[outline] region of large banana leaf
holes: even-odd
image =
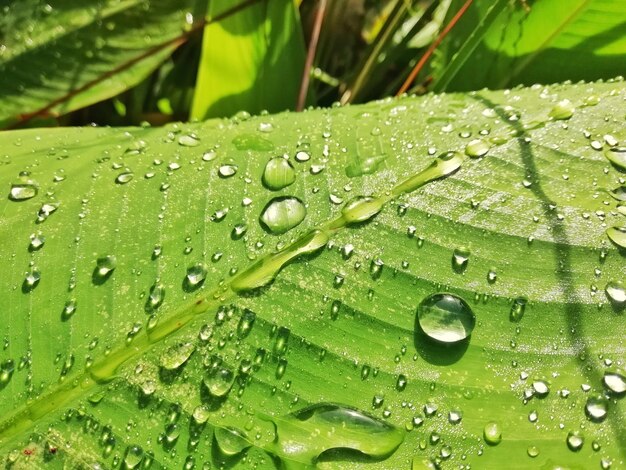
[[[476,0],[452,32],[447,43],[440,51],[448,60],[439,59],[447,67],[434,71],[440,82],[435,86],[439,90],[471,90],[483,87],[500,88],[519,84],[550,83],[566,80],[592,80],[623,74],[626,57],[626,2],[619,0],[540,0],[522,0],[511,2],[484,0]],[[450,10],[451,14],[457,11],[463,1],[456,1]],[[475,49],[469,47],[468,37],[476,40]]]
[[[624,85],[617,82],[408,98],[313,112],[150,128],[37,129],[0,133],[0,185],[5,193],[0,202],[0,316],[0,456],[9,468],[226,468],[230,467],[419,468],[426,466],[488,468],[624,468],[626,444],[624,409],[624,243],[623,195]]]
[[[195,18],[202,17],[204,10],[202,3],[194,0],[147,2],[136,0],[122,0],[95,2],[68,0],[47,3],[36,0],[26,0],[17,2],[6,2],[0,21],[0,75],[3,79],[0,89],[0,127],[15,125],[36,116],[58,116],[114,96],[139,83],[160,65],[185,39],[185,33],[191,28]]]

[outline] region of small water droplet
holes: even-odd
[[[0,391],[8,384],[11,379],[15,369],[15,364],[12,359],[8,359],[0,363]]]
[[[115,178],[115,182],[118,184],[125,184],[129,182],[133,179],[134,175],[131,171],[126,171],[121,173]]]
[[[231,369],[222,365],[220,360],[217,366],[212,367],[204,374],[203,383],[210,395],[217,398],[225,397],[230,391],[235,380],[235,375]]]
[[[250,333],[254,324],[256,318],[256,314],[252,311],[248,309],[244,309],[239,321],[237,328],[237,333],[239,338],[243,338],[247,337]]]
[[[370,275],[373,280],[377,280],[381,277],[384,265],[384,264],[383,260],[379,258],[376,258],[371,261],[370,266]]]
[[[198,145],[199,145],[200,141],[199,137],[195,134],[191,133],[192,134],[183,135],[178,138],[178,141],[179,145],[187,147],[194,147]]]
[[[228,178],[233,176],[237,173],[238,167],[235,165],[230,164],[226,164],[219,167],[218,171],[218,175],[222,178]]]
[[[76,312],[77,304],[75,299],[71,299],[67,301],[66,302],[63,309],[61,317],[65,321],[71,318],[74,314]]]
[[[40,281],[41,277],[40,271],[36,267],[32,267],[26,274],[23,284],[22,288],[23,292],[27,293],[30,292],[36,288]]]
[[[115,256],[111,255],[107,255],[99,258],[96,261],[96,266],[94,271],[93,276],[94,283],[99,284],[105,281],[110,277],[117,266],[117,260]]]
[[[470,336],[475,326],[475,316],[468,304],[461,298],[452,294],[444,293],[438,293],[427,297],[421,302],[418,308],[418,322],[423,332],[429,337],[437,341],[444,343],[453,343],[464,340]]]
[[[247,439],[246,435],[241,431],[231,427],[216,427],[214,431],[214,438],[217,445],[222,454],[227,457],[233,457],[241,453],[252,445],[250,443]]]
[[[612,393],[618,396],[623,396],[626,392],[626,376],[619,372],[605,372],[603,379],[603,383],[606,388]]]
[[[187,269],[187,273],[184,282],[184,288],[188,291],[192,291],[200,287],[204,282],[208,273],[207,267],[203,263],[199,263],[192,266]]]
[[[448,414],[448,419],[449,423],[454,424],[458,424],[461,422],[462,418],[462,412],[459,410],[450,410]]]
[[[519,297],[514,300],[511,308],[509,317],[511,322],[520,322],[524,315],[527,303],[527,299],[524,297]]]
[[[186,342],[184,343],[180,343],[170,347],[160,356],[160,366],[167,371],[174,371],[181,367],[191,356],[194,352],[196,348],[194,344],[190,342]]]
[[[549,117],[555,120],[565,120],[570,119],[573,115],[575,111],[575,106],[569,100],[565,99],[556,104],[549,113]]]
[[[45,243],[45,237],[40,234],[32,234],[30,237],[29,251],[33,252],[38,250],[42,248]]]
[[[140,468],[143,461],[144,453],[143,449],[140,446],[132,445],[127,447],[123,460],[123,470],[131,470],[135,469]]]
[[[151,286],[147,301],[146,302],[146,311],[150,313],[153,312],[160,307],[163,302],[165,295],[165,289],[163,285],[158,283],[156,283]]]
[[[580,451],[582,448],[584,443],[584,439],[582,435],[578,432],[570,431],[567,435],[566,442],[569,449],[575,452]]]
[[[453,251],[452,262],[452,266],[454,271],[459,274],[463,273],[466,269],[469,261],[470,253],[469,249],[463,247],[459,247],[461,248],[457,248]]]
[[[489,445],[494,446],[499,444],[502,439],[502,435],[500,427],[497,422],[488,422],[485,426],[483,430],[483,435],[485,442]]]
[[[38,186],[34,183],[15,183],[11,185],[10,191],[8,197],[10,200],[18,202],[30,199],[36,196],[38,192]]]
[[[478,158],[483,156],[487,154],[490,148],[489,143],[481,139],[474,139],[467,144],[465,148],[465,154],[472,158]]]
[[[308,152],[304,151],[298,151],[295,155],[295,160],[299,162],[305,162],[309,160],[310,160],[311,156]]]
[[[607,415],[608,411],[608,400],[602,396],[592,396],[587,399],[585,406],[585,413],[588,418],[592,421],[598,423],[604,421]]]
[[[606,284],[605,291],[608,298],[614,305],[619,306],[626,304],[626,288],[622,282],[616,281],[610,281]]]
[[[286,197],[280,197],[272,199],[264,208],[261,213],[260,220],[263,227],[270,233],[275,235],[282,234],[299,225],[304,219],[306,215],[306,209],[302,201],[295,197],[288,196]]]
[[[262,180],[263,184],[270,190],[277,191],[282,189],[294,183],[296,178],[296,174],[294,168],[288,160],[282,157],[276,157],[269,160],[266,165],[263,173]]]
[[[497,280],[497,273],[495,269],[493,268],[491,269],[490,269],[487,275],[487,279],[490,284],[492,284],[496,282]]]
[[[541,380],[537,380],[532,383],[533,393],[533,395],[542,398],[546,397],[549,393],[549,389],[548,385],[545,381]]]
[[[286,353],[290,334],[290,330],[285,327],[279,327],[276,336],[273,350],[275,355],[280,356]]]

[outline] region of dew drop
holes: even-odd
[[[127,447],[123,460],[123,470],[131,470],[135,469],[140,468],[143,460],[144,455],[144,451],[140,446],[132,445]]]
[[[30,292],[36,288],[40,281],[41,277],[40,271],[35,267],[33,267],[27,272],[23,283],[22,290],[26,293]]]
[[[227,164],[219,167],[218,171],[218,175],[222,178],[228,178],[233,176],[237,173],[238,167],[235,165]]]
[[[379,258],[376,258],[371,261],[370,266],[370,275],[373,280],[377,280],[381,277],[384,265],[384,264],[383,260]]]
[[[309,160],[310,160],[311,157],[309,153],[305,151],[298,151],[295,155],[295,160],[299,162],[305,162]]]
[[[299,225],[304,219],[306,215],[306,209],[302,201],[295,197],[288,196],[275,198],[270,201],[261,212],[260,221],[264,229],[270,233],[275,235],[282,234]]]
[[[77,307],[77,304],[75,299],[71,299],[67,301],[66,300],[61,316],[63,321],[64,320],[65,321],[69,319],[73,316],[76,311]]]
[[[180,343],[170,347],[160,356],[160,366],[167,371],[174,371],[181,367],[191,356],[194,352],[196,348],[194,344],[190,342],[186,342],[184,343]]]
[[[133,179],[134,175],[131,171],[126,171],[121,173],[115,178],[115,183],[120,184],[125,184],[129,182]]]
[[[156,283],[151,286],[149,295],[146,304],[146,311],[152,312],[159,308],[163,302],[165,295],[165,287],[161,284]]]
[[[184,288],[188,291],[192,291],[200,287],[204,282],[206,278],[208,271],[206,265],[199,263],[188,268],[184,282]]]
[[[8,359],[0,363],[0,391],[8,384],[11,379],[15,369],[15,364],[12,359]]]
[[[256,319],[256,314],[252,311],[248,309],[244,309],[239,321],[237,328],[237,333],[239,338],[243,338],[247,337],[250,333]]]
[[[578,432],[570,431],[567,435],[566,442],[569,449],[575,452],[579,452],[582,448],[584,443],[584,439],[582,435]]]
[[[279,327],[276,336],[273,350],[275,355],[280,356],[284,354],[287,350],[288,342],[290,334],[290,330],[285,327]]]
[[[214,431],[214,438],[217,445],[222,454],[227,457],[233,457],[241,453],[251,446],[244,433],[234,428],[228,427],[216,427]]]
[[[192,134],[183,135],[178,138],[178,141],[179,145],[187,147],[194,147],[198,145],[199,145],[200,141],[199,137],[196,135],[192,133]]]
[[[524,315],[526,307],[527,301],[526,297],[519,297],[514,300],[511,308],[509,317],[511,322],[520,322]]]
[[[45,237],[40,234],[32,234],[30,237],[29,251],[33,252],[38,250],[42,248],[45,243]]]
[[[566,120],[571,118],[575,112],[575,108],[573,104],[569,100],[565,99],[556,104],[549,113],[549,117],[555,120]]]
[[[226,396],[229,392],[235,380],[235,375],[231,369],[220,365],[213,367],[206,372],[203,379],[203,383],[210,395],[214,397],[219,398]]]
[[[117,260],[115,256],[111,255],[107,255],[99,258],[96,261],[96,266],[93,275],[93,279],[96,284],[102,283],[109,278],[117,266]]]
[[[484,426],[483,433],[483,437],[485,441],[488,445],[494,446],[499,444],[502,439],[502,435],[500,427],[497,422],[489,422]]]
[[[614,243],[621,248],[626,249],[626,227],[619,227],[615,226],[607,229],[606,233],[609,239]]]
[[[294,168],[288,160],[282,157],[275,157],[268,161],[263,172],[262,181],[266,188],[275,191],[280,190],[294,183],[296,178],[296,174]]]
[[[620,306],[626,304],[626,288],[622,282],[616,281],[611,281],[606,284],[605,292],[609,300],[615,305]]]
[[[10,191],[8,197],[10,200],[18,202],[30,199],[36,196],[38,192],[38,186],[33,183],[16,183],[11,185]]]
[[[481,139],[476,139],[471,141],[466,145],[465,150],[465,154],[472,158],[478,158],[483,156],[487,154],[490,148],[489,143]]]
[[[429,337],[439,342],[446,343],[453,343],[464,340],[470,336],[475,326],[475,316],[468,304],[461,298],[452,294],[444,293],[438,293],[427,297],[421,302],[418,308],[418,322],[423,332]]]
[[[605,387],[612,393],[618,396],[623,396],[626,392],[626,376],[618,372],[605,372],[602,380]]]
[[[453,270],[457,273],[462,273],[466,270],[469,260],[470,252],[466,247],[461,247],[454,250],[452,258],[452,264]]]
[[[588,418],[592,421],[598,423],[604,421],[607,415],[608,411],[608,400],[601,396],[592,396],[587,399],[585,406],[585,413]]]
[[[361,223],[370,219],[379,213],[385,203],[382,199],[369,196],[365,197],[361,196],[350,200],[342,209],[342,216],[346,224],[352,224]]]
[[[622,170],[626,171],[626,147],[613,147],[604,151],[605,157],[614,165],[618,168]]]
[[[537,380],[532,383],[533,392],[534,396],[536,396],[540,398],[542,398],[546,397],[549,393],[549,389],[548,385],[545,381],[541,380]]]

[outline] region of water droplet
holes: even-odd
[[[22,290],[26,293],[31,291],[36,288],[40,281],[41,277],[40,271],[35,267],[33,267],[27,272],[23,283]]]
[[[536,396],[540,398],[542,398],[546,397],[549,393],[549,389],[548,385],[545,381],[541,380],[537,380],[532,383],[533,392],[534,396]]]
[[[75,299],[71,299],[67,301],[66,300],[61,316],[63,321],[65,321],[71,318],[74,314],[76,310],[77,306],[76,300]]]
[[[222,178],[228,178],[233,176],[237,173],[238,167],[235,165],[230,164],[226,164],[219,167],[218,171],[218,175]]]
[[[370,267],[370,275],[373,280],[377,280],[381,277],[384,265],[384,263],[382,259],[378,258],[371,260]]]
[[[219,366],[212,367],[206,372],[203,379],[203,383],[210,395],[214,397],[219,398],[226,396],[229,392],[235,380],[235,375],[230,368],[222,366],[220,362]]]
[[[233,229],[231,233],[231,238],[234,240],[238,240],[242,238],[245,234],[246,233],[248,228],[247,225],[243,224],[238,224],[233,227]]]
[[[44,203],[41,207],[38,212],[37,219],[37,223],[41,223],[45,221],[48,217],[58,209],[59,203]]]
[[[575,112],[575,108],[573,104],[569,100],[565,99],[556,104],[549,113],[549,117],[555,120],[566,120],[571,118]]]
[[[194,352],[196,348],[194,344],[189,342],[180,343],[170,347],[160,356],[160,366],[167,371],[174,371],[181,367],[191,356]]]
[[[444,343],[454,343],[468,338],[471,334],[475,325],[475,316],[468,304],[461,298],[452,294],[444,293],[438,293],[425,298],[420,304],[418,308],[418,322],[423,332],[429,337],[437,341]]]
[[[127,447],[123,461],[123,470],[132,470],[140,467],[143,460],[144,455],[144,451],[140,446],[132,445]]]
[[[262,180],[263,184],[269,189],[275,191],[282,189],[294,183],[296,178],[296,174],[294,168],[288,160],[282,157],[276,157],[269,160],[266,165],[263,173]]]
[[[40,234],[32,234],[30,237],[29,251],[33,252],[38,250],[44,246],[45,242],[45,237]]]
[[[287,347],[290,334],[290,330],[285,327],[279,327],[277,332],[273,350],[275,355],[279,356],[285,354]]]
[[[458,424],[461,422],[462,418],[462,412],[459,410],[450,410],[448,414],[448,419],[449,423],[454,424]]]
[[[10,191],[8,197],[10,200],[18,202],[30,199],[36,196],[38,192],[38,186],[33,183],[16,183],[11,185]]]
[[[180,435],[180,427],[175,423],[171,423],[166,427],[164,435],[165,439],[167,445],[172,446],[178,439]]]
[[[587,399],[585,406],[585,413],[588,418],[592,421],[597,423],[604,421],[607,415],[608,411],[608,400],[602,396],[592,396]]]
[[[619,201],[626,201],[626,186],[618,186],[618,187],[608,192],[615,199]]]
[[[524,315],[527,302],[527,299],[524,297],[519,297],[514,300],[510,312],[510,321],[515,322],[520,322]]]
[[[496,282],[497,278],[497,273],[495,269],[493,268],[491,269],[490,269],[487,275],[487,279],[490,284],[492,284]]]
[[[206,162],[209,162],[217,158],[217,153],[214,151],[206,151],[202,156],[202,160]]]
[[[626,147],[614,147],[606,150],[604,152],[605,157],[614,165],[619,169],[626,171]]]
[[[626,288],[622,282],[616,281],[611,281],[606,284],[605,291],[608,298],[614,305],[620,306],[626,303]]]
[[[464,156],[458,152],[448,152],[440,155],[426,168],[422,171],[399,184],[392,189],[392,196],[398,196],[403,193],[411,192],[432,181],[449,175],[457,171],[461,166]]]
[[[487,154],[490,148],[489,143],[481,139],[476,139],[471,141],[466,145],[465,150],[465,154],[472,158],[478,158],[483,156]]]
[[[485,426],[483,430],[483,435],[485,442],[489,445],[494,446],[499,444],[502,439],[502,435],[500,427],[497,422],[488,422]]]
[[[277,432],[275,444],[276,453],[288,460],[312,466],[321,454],[335,448],[337,461],[345,463],[345,458],[353,454],[341,455],[341,450],[350,449],[376,459],[386,458],[398,448],[404,439],[405,431],[354,408],[331,403],[318,403],[305,408],[274,422]]]
[[[454,250],[452,258],[452,266],[454,271],[459,274],[464,272],[467,267],[469,260],[470,252],[466,247],[461,247]]]
[[[14,360],[8,359],[0,363],[0,390],[2,390],[10,381],[15,369],[15,365]]]
[[[184,282],[184,288],[188,291],[192,291],[200,287],[204,282],[206,278],[208,271],[206,266],[201,263],[192,266],[187,269],[187,273]]]
[[[165,287],[161,284],[156,283],[151,286],[149,295],[146,304],[146,312],[153,312],[160,307],[163,302],[165,295]]]
[[[133,179],[134,175],[131,171],[126,171],[121,173],[116,177],[115,182],[118,184],[125,184],[129,182]]]
[[[103,283],[105,281],[110,277],[117,266],[117,260],[115,256],[111,255],[107,255],[99,258],[96,261],[96,266],[93,275],[93,279],[94,283],[99,284]]]
[[[614,226],[616,227],[611,227],[606,230],[607,235],[611,241],[621,248],[626,249],[626,227],[620,227]]]
[[[256,319],[256,314],[252,311],[246,308],[243,312],[240,318],[237,328],[237,333],[239,338],[243,338],[247,337],[250,333]]]
[[[220,451],[224,456],[231,457],[239,454],[251,446],[251,444],[247,439],[244,433],[234,428],[228,427],[216,427],[214,431],[214,438]]]
[[[295,155],[295,160],[299,162],[305,162],[309,160],[310,160],[311,157],[309,153],[305,151],[298,151]]]
[[[300,199],[290,196],[288,197],[280,197],[272,199],[265,207],[262,211],[260,218],[261,224],[269,233],[277,235],[282,234],[299,225],[304,219],[306,215],[306,208]]]
[[[192,133],[193,134],[183,135],[178,138],[178,142],[181,146],[190,147],[194,147],[198,145],[199,145],[200,141],[199,137],[196,135]]]
[[[578,432],[570,431],[567,435],[566,442],[569,449],[575,452],[580,451],[582,448],[584,443],[584,439],[582,435]]]
[[[365,197],[361,196],[353,199],[344,206],[342,210],[342,217],[346,224],[354,224],[364,222],[370,219],[379,213],[385,203],[382,199],[369,196]]]
[[[618,396],[626,395],[626,376],[621,373],[617,372],[605,372],[603,379],[603,383],[606,388],[612,393]]]

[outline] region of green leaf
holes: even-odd
[[[37,116],[59,116],[114,96],[139,83],[157,68],[183,42],[193,20],[195,2],[190,0],[183,2],[173,1],[157,2],[146,9],[145,2],[130,0],[119,2],[107,1],[92,6],[87,2],[72,0],[57,3],[53,6],[35,1],[20,2],[6,8],[0,23],[3,33],[3,43],[0,49],[0,74],[4,78],[0,93],[0,100],[3,104],[0,114],[0,128],[15,125]]]
[[[610,234],[621,233],[625,218],[617,209],[624,173],[608,160],[624,143],[623,81],[430,96],[301,113],[144,128],[35,129],[0,133],[0,215],[1,302],[0,345],[0,461],[12,468],[116,467],[133,468],[229,467],[416,468],[433,461],[442,467],[507,468],[624,466],[626,457],[624,311],[626,299],[624,251]],[[272,190],[262,185],[265,172],[290,172],[273,159],[286,154],[296,178],[273,178]],[[267,208],[288,199],[294,204],[268,215]],[[273,217],[292,228],[273,235]]]
[[[619,0],[577,0],[566,2],[555,0],[509,2],[509,7],[504,9],[488,30],[477,36],[478,26],[493,9],[494,2],[477,0],[450,34],[450,54],[455,54],[460,44],[465,44],[461,50],[449,60],[463,63],[463,67],[440,72],[442,83],[437,89],[456,90],[470,90],[484,87],[501,88],[519,84],[550,83],[563,81],[594,80],[623,74],[621,65],[626,58],[626,41],[623,32],[626,22],[626,3]],[[465,41],[469,37],[483,40],[468,59],[462,52],[476,45]],[[457,11],[454,6],[450,11]]]
[[[304,65],[305,48],[297,10],[293,1],[271,0],[252,4],[231,17],[206,27],[204,31],[202,54],[191,114],[193,118],[199,118],[231,116],[240,111],[256,114],[262,111],[276,112],[294,108]],[[220,1],[218,7],[214,1],[209,3],[207,20],[227,6],[237,5],[241,0]]]

